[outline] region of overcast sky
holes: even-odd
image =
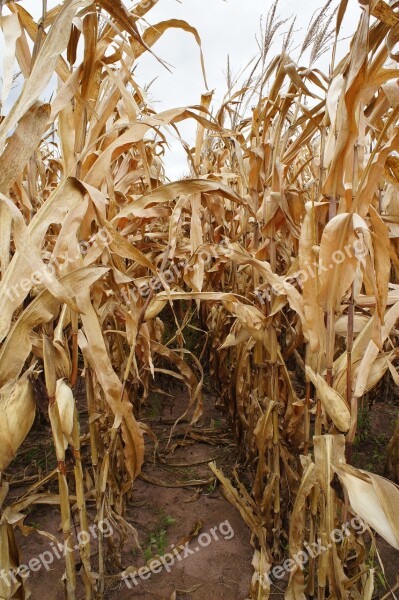
[[[215,106],[226,91],[225,73],[228,54],[233,73],[240,71],[259,50],[254,36],[259,35],[259,25],[261,17],[266,15],[272,4],[272,0],[160,0],[145,16],[151,24],[173,18],[185,20],[198,29],[202,42],[209,90],[215,90]],[[171,65],[172,74],[164,68],[148,53],[140,58],[136,73],[137,82],[142,86],[156,78],[151,87],[150,98],[155,109],[160,110],[180,106],[198,104],[202,93],[206,91],[201,72],[198,47],[192,35],[179,30],[169,30],[154,46],[155,53]],[[279,0],[278,11],[281,18],[297,17],[292,55],[293,61],[298,58],[298,46],[302,43],[313,15],[326,2],[315,0]],[[185,157],[178,144],[172,142],[172,151],[168,153],[167,162],[168,176],[172,179],[182,176],[187,170]],[[357,0],[349,0],[349,8],[340,37],[345,38],[355,31],[360,12]],[[41,13],[42,0],[22,0],[23,6],[37,18]],[[181,127],[182,133],[189,143],[193,143],[195,127],[191,125]],[[283,26],[276,39],[275,54],[279,49],[279,45],[289,26]],[[349,42],[345,39],[339,45],[339,54],[343,55]],[[328,70],[328,61],[326,56],[319,62],[323,70]],[[56,1],[48,0],[49,7],[56,5]],[[0,57],[3,49],[1,38],[0,45]],[[129,7],[134,3],[124,0]]]

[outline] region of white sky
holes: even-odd
[[[259,24],[261,16],[265,18],[273,0],[167,0],[160,0],[145,16],[150,24],[173,18],[185,20],[191,25],[197,28],[202,40],[209,90],[215,90],[215,107],[226,92],[225,73],[228,54],[234,74],[240,71],[258,51],[255,35],[259,35]],[[202,93],[206,90],[201,71],[198,46],[192,35],[179,30],[169,30],[154,46],[155,53],[172,66],[172,73],[166,70],[148,52],[139,59],[136,74],[137,81],[141,87],[156,79],[151,87],[150,98],[156,110],[164,110],[168,108],[198,104]],[[278,13],[281,18],[297,17],[292,55],[294,61],[298,58],[295,46],[301,44],[307,32],[309,23],[315,11],[321,8],[326,0],[279,0]],[[167,157],[167,175],[172,179],[180,177],[187,172],[185,155],[177,143],[172,143],[172,148]],[[355,31],[360,13],[358,0],[349,0],[349,7],[340,38],[345,38]],[[22,5],[37,18],[41,16],[42,0],[22,0]],[[184,137],[191,145],[194,139],[195,125],[179,127]],[[349,42],[344,40],[339,47],[339,56],[346,51]],[[282,36],[277,36],[274,54],[278,53]],[[328,62],[322,58],[319,66],[324,70],[328,69]],[[0,34],[0,57],[4,46]],[[59,2],[52,0],[48,1],[49,8]],[[286,32],[288,25],[282,27],[281,34]],[[126,5],[132,6],[132,2],[125,1]]]

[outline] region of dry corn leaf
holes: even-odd
[[[349,500],[354,511],[359,516],[382,536],[390,545],[399,550],[399,515],[397,509],[399,501],[399,487],[385,478],[363,470],[357,469],[345,464],[335,464],[334,469],[337,473],[342,483],[347,490],[349,496]]]
[[[54,71],[61,52],[66,48],[70,34],[70,27],[72,20],[79,9],[83,7],[87,7],[92,4],[92,0],[67,0],[64,4],[43,44],[34,64],[30,77],[26,79],[21,93],[19,97],[0,125],[0,153],[3,151],[6,138],[8,133],[13,129],[20,119],[39,97],[48,84]]]
[[[349,430],[351,423],[351,415],[348,407],[343,397],[334,390],[320,375],[315,373],[309,366],[306,366],[306,374],[315,386],[323,407],[326,412],[338,429],[343,432],[347,432]]]
[[[34,328],[55,318],[60,310],[60,303],[47,289],[40,293],[22,313],[15,323],[0,350],[0,385],[4,385],[9,381],[13,381],[19,376],[24,364],[30,353],[32,348],[31,334]],[[109,270],[105,267],[88,267],[73,272],[61,278],[64,287],[71,295],[75,295],[85,288],[91,285]]]

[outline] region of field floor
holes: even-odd
[[[132,566],[138,569],[156,557],[166,555],[173,547],[186,546],[179,555],[168,559],[173,564],[164,566],[146,579],[127,577],[126,582],[110,580],[104,592],[104,598],[108,600],[134,598],[149,600],[163,599],[190,600],[245,600],[253,572],[251,564],[253,553],[250,543],[250,532],[237,511],[223,496],[207,463],[213,459],[228,475],[235,463],[236,455],[235,445],[228,431],[226,417],[214,407],[214,398],[209,396],[204,399],[204,414],[191,436],[185,437],[187,418],[178,424],[169,443],[171,427],[187,406],[187,398],[178,390],[165,402],[160,395],[153,395],[149,409],[141,420],[149,425],[160,441],[159,452],[162,461],[155,466],[151,460],[154,445],[148,436],[147,460],[141,477],[135,482],[132,500],[128,504],[125,519],[136,530],[141,550],[136,547],[133,531],[128,532],[120,559],[120,572]],[[17,483],[11,487],[10,498],[19,498],[29,490],[30,480],[39,469],[43,474],[55,467],[51,433],[46,422],[34,427],[21,453],[11,466]],[[29,577],[33,599],[60,600],[65,597],[60,580],[64,569],[63,559],[52,562],[48,572],[43,568]],[[48,531],[62,542],[58,506],[32,506],[25,523],[39,530]],[[37,533],[25,538],[19,535],[23,564],[49,549],[51,542]],[[57,493],[57,481],[54,477],[43,489]],[[93,543],[94,567],[96,556],[96,539]],[[89,516],[96,514],[88,502]],[[78,580],[78,599],[81,587]]]
[[[187,397],[180,389],[171,388],[168,397],[153,393],[145,413],[139,419],[148,425],[159,441],[158,460],[153,462],[154,441],[147,435],[147,458],[142,475],[135,483],[132,498],[128,503],[125,518],[131,527],[126,533],[121,553],[117,547],[110,548],[119,558],[119,573],[129,568],[125,581],[110,576],[103,594],[105,600],[126,600],[132,598],[147,600],[243,600],[247,598],[253,571],[251,564],[253,555],[250,532],[237,511],[225,498],[208,465],[212,460],[229,477],[237,460],[236,447],[230,433],[231,427],[227,416],[215,407],[215,397],[208,395],[204,397],[204,415],[187,436],[187,417],[178,423],[170,437],[172,427],[187,406]],[[361,434],[354,452],[353,461],[356,466],[383,474],[386,447],[393,429],[398,400],[394,397],[390,403],[375,403],[370,415],[365,408],[362,413]],[[42,419],[34,428],[10,469],[13,475],[9,501],[28,494],[30,486],[35,485],[38,471],[43,476],[56,467],[49,425]],[[64,570],[64,560],[55,558],[47,571],[43,567],[29,577],[33,600],[60,600],[65,597],[61,580]],[[51,532],[61,543],[62,537],[58,505],[33,505],[24,523],[36,529]],[[386,583],[378,569],[378,598],[382,598],[395,584],[399,566],[399,553],[379,539],[379,552],[385,568]],[[35,532],[27,538],[19,535],[23,564],[50,549],[51,541]],[[283,599],[286,579],[272,587],[272,599]],[[57,492],[57,479],[53,476],[40,491]],[[95,533],[92,542],[93,571],[97,569],[97,543]],[[143,567],[163,556],[166,564],[153,563],[157,566],[152,573]],[[84,393],[82,388],[77,395],[83,419],[85,408]],[[249,470],[241,469],[240,477],[249,484]],[[89,518],[94,519],[95,506],[88,501]],[[81,582],[78,576],[77,598],[83,597]],[[178,556],[172,551],[184,545]],[[76,552],[77,572],[81,568]],[[135,531],[141,548],[135,543]],[[90,451],[88,443],[82,452]]]
[[[390,439],[393,433],[398,413],[399,403],[399,392],[394,386],[388,386],[389,394],[382,397],[376,397],[371,407],[366,404],[361,407],[358,421],[359,425],[357,440],[354,450],[352,461],[353,465],[359,468],[373,472],[384,477],[385,471],[386,453]],[[382,594],[376,598],[382,597],[389,592],[390,587],[394,587],[399,576],[399,552],[393,548],[378,535],[378,550],[384,570],[384,576],[381,572],[381,565],[377,556],[374,561],[378,567],[378,576],[379,580],[378,587]],[[395,596],[391,594],[390,598],[399,598],[399,589]]]

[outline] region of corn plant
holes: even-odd
[[[188,23],[174,19],[150,25],[152,2],[141,2],[129,10],[120,0],[69,0],[49,11],[44,0],[42,17],[37,24],[21,3],[2,1],[1,27],[6,41],[0,129],[0,443],[0,527],[1,569],[16,569],[20,563],[14,528],[30,533],[22,521],[31,505],[49,502],[59,506],[64,542],[71,547],[73,514],[78,516],[80,531],[89,532],[88,502],[95,505],[97,521],[108,519],[120,536],[137,535],[124,514],[145,459],[144,436],[153,434],[140,420],[140,412],[161,373],[176,378],[186,386],[189,429],[201,418],[204,366],[218,383],[237,443],[240,461],[251,473],[252,488],[244,487],[237,469],[232,482],[213,462],[210,467],[253,534],[255,553],[251,599],[270,598],[272,566],[292,558],[285,598],[373,598],[374,570],[368,565],[366,540],[352,531],[331,545],[329,535],[356,515],[399,550],[398,487],[389,480],[351,466],[359,399],[389,372],[397,386],[397,322],[399,316],[398,245],[399,166],[397,35],[399,16],[395,8],[382,0],[361,1],[362,13],[347,55],[336,64],[336,48],[348,0],[326,17],[329,1],[315,18],[304,41],[299,61],[309,59],[306,67],[289,56],[295,24],[291,25],[280,54],[269,59],[273,35],[283,23],[272,6],[260,46],[260,58],[250,65],[243,86],[228,69],[228,91],[221,107],[214,109],[210,92],[204,93],[198,105],[156,112],[133,74],[142,54],[155,53],[160,69],[167,68],[153,47],[166,30],[177,27],[192,35],[199,46],[206,84],[199,33]],[[58,468],[35,482],[18,501],[8,501],[8,469],[33,425],[38,401],[48,412]],[[85,598],[104,598],[108,581],[122,578],[107,571],[109,560],[117,566],[122,544],[108,545],[101,535],[95,558],[89,540],[79,546]],[[197,130],[194,148],[183,142],[191,175],[179,181],[168,182],[162,158],[168,138],[183,120],[195,120]],[[209,344],[199,358],[185,347],[185,332],[195,311],[208,332]],[[82,436],[74,392],[77,382],[85,381],[89,435]],[[65,554],[65,597],[76,599],[77,577],[73,553]],[[27,581],[21,576],[16,583],[0,581],[0,598],[26,597]],[[387,475],[398,479],[398,426],[387,455]],[[18,62],[19,95],[8,112],[3,110],[15,79],[14,60]],[[319,554],[309,552],[306,569],[293,559],[320,540],[325,550]],[[328,47],[332,57],[328,75],[317,69],[317,59]],[[43,483],[51,480],[58,486],[58,494],[43,493]],[[165,341],[165,312],[175,328],[171,338]],[[50,103],[42,100],[49,84],[55,88]],[[72,469],[65,457],[70,448],[74,458]]]

